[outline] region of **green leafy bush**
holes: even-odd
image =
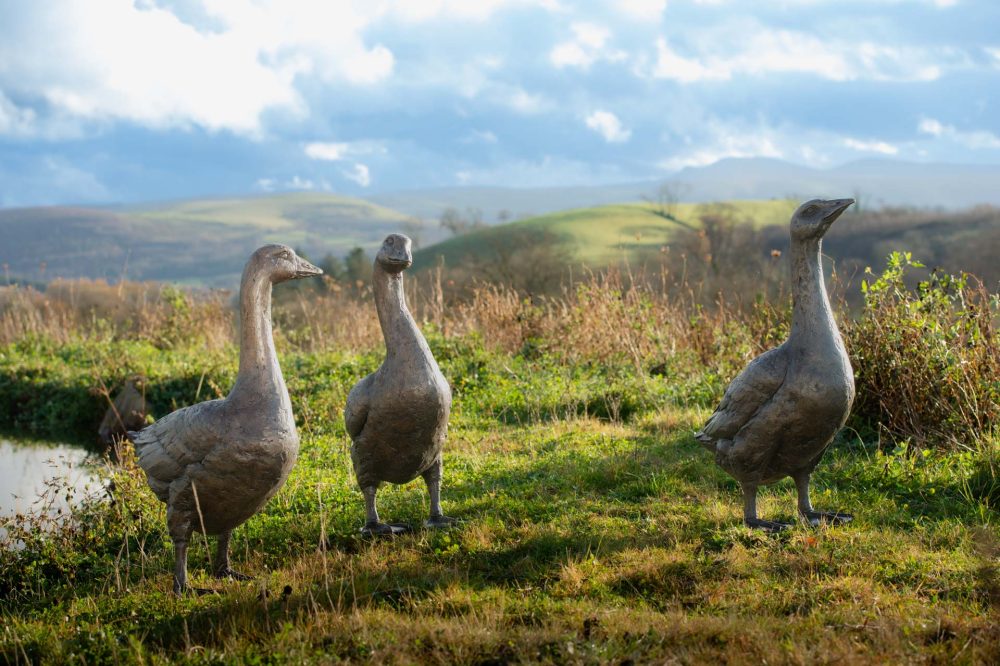
[[[995,429],[1000,412],[1000,353],[994,328],[999,311],[997,295],[988,293],[982,285],[966,274],[955,276],[934,270],[914,288],[907,287],[907,276],[924,267],[907,253],[891,253],[885,272],[862,284],[865,301],[864,313],[847,327],[848,340],[857,381],[857,398],[854,409],[855,418],[893,440],[910,440],[918,447],[973,447]]]

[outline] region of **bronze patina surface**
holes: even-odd
[[[255,251],[244,268],[240,291],[241,337],[239,372],[234,386],[226,398],[200,403],[175,411],[141,431],[128,433],[151,488],[167,506],[167,525],[175,550],[174,590],[179,593],[187,588],[187,547],[193,531],[219,536],[214,572],[217,577],[248,578],[230,569],[229,544],[232,530],[254,515],[282,486],[297,458],[299,441],[289,397],[275,351],[271,318],[272,284],[322,274],[321,270],[297,256],[290,247],[270,244]]]
[[[741,484],[745,499],[744,524],[768,530],[780,530],[789,525],[757,518],[756,497],[758,487],[791,476],[797,485],[799,516],[815,525],[822,521],[839,523],[851,520],[850,514],[814,510],[809,499],[809,477],[849,414],[855,395],[853,370],[832,311],[824,283],[821,259],[821,239],[832,224],[854,200],[812,200],[801,205],[790,220],[790,256],[793,311],[790,335],[782,345],[759,356],[729,385],[718,408],[695,438],[715,454],[717,463]]]
[[[377,371],[358,382],[349,393],[344,413],[347,430],[352,440],[351,454],[356,478],[365,498],[366,521],[361,533],[387,535],[407,531],[408,525],[381,523],[376,507],[376,493],[381,482],[406,483],[420,475],[426,482],[430,496],[430,516],[424,525],[431,527],[443,527],[455,521],[442,513],[440,502],[442,470],[442,449],[446,436],[452,396],[449,386],[406,305],[402,273],[412,264],[411,241],[405,235],[391,234],[386,238],[375,259],[373,278],[375,304],[386,347],[386,358]]]

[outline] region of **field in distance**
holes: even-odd
[[[247,255],[263,243],[280,242],[307,249],[314,259],[330,252],[340,257],[356,246],[374,246],[389,232],[401,230],[410,218],[405,214],[358,199],[321,193],[295,193],[268,196],[187,201],[131,207],[101,208],[50,207],[0,210],[0,261],[11,276],[40,282],[58,277],[119,279],[124,273],[129,279],[163,281],[210,286],[235,287]]]

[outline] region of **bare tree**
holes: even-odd
[[[677,206],[683,196],[689,189],[688,185],[674,181],[668,181],[661,184],[653,198],[643,197],[651,206],[651,213],[690,230],[695,230],[695,225],[680,219],[676,216]]]

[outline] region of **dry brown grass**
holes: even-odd
[[[130,339],[149,340],[159,347],[168,348],[191,341],[202,342],[215,349],[233,338],[234,320],[226,292],[206,292],[184,291],[172,286],[153,283],[123,282],[113,286],[102,280],[54,280],[43,293],[29,287],[0,287],[0,344],[7,344],[28,338],[45,338],[62,344],[83,338]]]

